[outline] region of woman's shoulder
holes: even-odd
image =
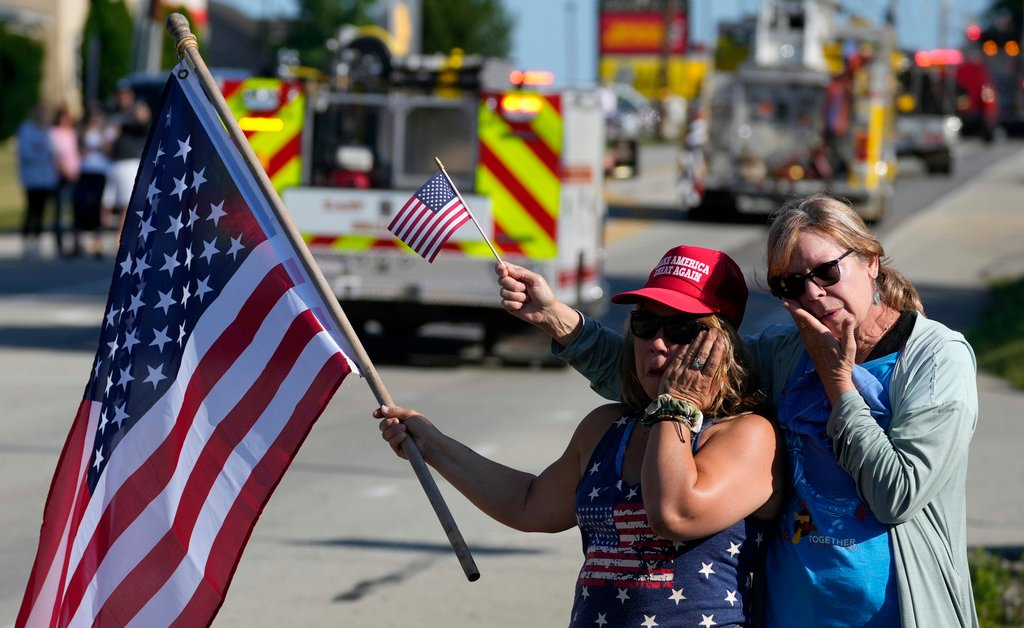
[[[927,357],[944,361],[951,359],[961,358],[967,363],[974,364],[975,360],[973,349],[962,333],[952,329],[937,321],[918,315],[905,349],[907,358],[914,362]]]
[[[592,429],[599,430],[603,433],[611,425],[627,416],[630,412],[629,408],[624,404],[620,403],[608,403],[597,407],[584,416],[579,425],[579,429]]]
[[[608,430],[611,426],[620,421],[624,423],[628,420],[629,408],[623,404],[619,403],[609,403],[598,407],[589,412],[580,422],[576,429],[573,439],[580,444],[581,450],[591,450]]]
[[[734,439],[741,439],[755,441],[763,443],[767,439],[774,440],[777,435],[777,426],[764,415],[752,412],[714,421],[706,428],[704,437],[702,441],[706,443],[711,437],[727,437],[730,441]]]

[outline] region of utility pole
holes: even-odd
[[[565,6],[566,12],[566,53],[567,57],[566,62],[567,65],[566,70],[567,75],[566,79],[567,85],[572,85],[576,83],[577,79],[577,57],[576,18],[576,8],[574,0],[568,0]]]

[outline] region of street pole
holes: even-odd
[[[576,8],[574,0],[568,0],[565,6],[566,12],[566,53],[567,57],[566,62],[567,65],[566,70],[567,75],[566,80],[567,84],[571,86],[577,82],[577,50],[576,27]]]

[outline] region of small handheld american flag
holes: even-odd
[[[438,172],[424,183],[396,215],[388,227],[389,231],[429,262],[433,262],[443,245],[460,227],[471,219],[467,208],[443,172]]]

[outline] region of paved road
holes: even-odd
[[[467,583],[407,465],[389,454],[367,416],[374,402],[365,384],[350,378],[335,397],[268,506],[241,561],[217,626],[336,625],[508,627],[565,625],[573,580],[580,563],[579,538],[572,532],[551,536],[518,534],[489,521],[443,484],[442,489],[484,575],[478,583]],[[35,549],[41,509],[56,458],[86,380],[111,270],[110,260],[26,265],[16,260],[16,240],[0,235],[0,398],[4,406],[0,443],[0,626],[13,621]],[[943,185],[947,191],[903,216],[883,235],[890,257],[921,287],[930,315],[962,329],[977,315],[990,277],[1024,274],[1024,179],[1024,153],[1004,145],[982,173],[951,181],[915,180],[927,191]],[[579,415],[600,402],[572,371],[496,367],[476,360],[440,359],[427,351],[377,363],[383,379],[400,403],[420,408],[470,445],[515,467],[536,470],[558,455]],[[1018,488],[1024,476],[1024,458],[1016,451],[1024,440],[1024,395],[983,374],[979,379],[983,417],[974,441],[969,481],[969,542],[1019,551],[1024,544],[1024,504]],[[696,223],[679,220],[636,222],[617,220],[608,263],[614,290],[644,277],[654,256],[683,240],[733,252],[753,279],[763,238],[764,225]],[[750,320],[766,321],[779,314],[777,303],[755,292]]]

